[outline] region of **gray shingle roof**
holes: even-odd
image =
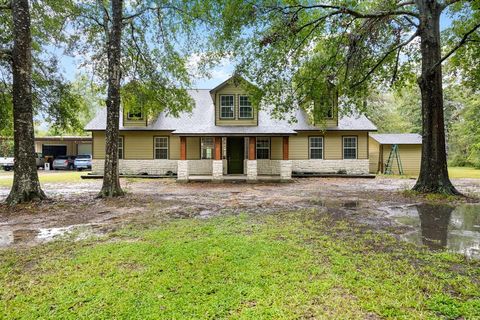
[[[296,110],[295,118],[297,119],[297,123],[290,123],[286,120],[271,119],[269,110],[261,109],[258,116],[258,126],[215,126],[215,107],[211,96],[209,90],[189,90],[188,92],[195,102],[195,106],[191,113],[185,112],[180,114],[178,118],[171,116],[164,112],[160,113],[156,120],[152,121],[148,126],[136,127],[124,127],[121,120],[118,129],[131,131],[144,130],[173,131],[172,134],[185,135],[218,135],[222,134],[241,135],[249,134],[262,135],[289,135],[296,134],[296,131],[317,130],[322,129],[309,123],[307,115],[302,110]],[[372,122],[363,115],[355,115],[353,116],[345,116],[340,118],[337,127],[330,127],[326,130],[344,130],[375,131],[376,129]],[[93,120],[85,126],[85,130],[90,131],[101,130],[105,130],[106,124],[106,110],[104,109],[99,111]]]
[[[370,136],[372,138],[381,144],[422,144],[422,139],[421,135],[413,133],[413,134],[409,133],[403,134],[375,134],[371,133]]]

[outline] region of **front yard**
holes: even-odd
[[[196,183],[181,185],[169,180],[121,180],[128,196],[115,200],[94,199],[102,181],[44,182],[44,187],[54,200],[46,203],[12,208],[0,206],[0,311],[4,318],[36,319],[40,318],[67,319],[204,319],[208,318],[259,319],[372,319],[389,318],[412,319],[480,319],[480,261],[446,250],[432,250],[403,240],[405,232],[424,232],[395,222],[386,212],[387,208],[404,208],[409,211],[420,200],[404,193],[415,181],[408,179],[297,179],[290,184],[224,184]],[[476,197],[480,196],[480,180],[454,180],[461,191]],[[474,212],[473,220],[480,214],[479,206],[468,204]],[[8,194],[8,187],[0,187],[0,200]],[[435,199],[441,202],[452,202],[452,199]],[[480,219],[469,223],[475,227]],[[466,199],[453,199],[454,204]]]

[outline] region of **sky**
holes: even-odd
[[[198,77],[192,80],[192,88],[201,89],[212,89],[232,75],[234,68],[233,62],[225,58],[214,68],[210,72],[210,77]],[[60,67],[66,79],[71,81],[75,79],[76,75],[82,73],[78,66],[82,57],[74,57],[61,55],[59,50],[58,52],[60,57]],[[441,19],[441,29],[443,30],[449,27],[451,23],[451,19],[448,14],[448,12],[443,12]],[[195,57],[192,57],[190,62],[193,67],[195,64]]]

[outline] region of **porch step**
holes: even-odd
[[[292,172],[292,177],[299,178],[317,177],[330,178],[360,178],[373,179],[377,176],[373,174],[358,174],[336,173],[326,173],[304,172],[294,172],[296,171]]]
[[[175,175],[127,175],[119,175],[120,178],[131,178],[150,179],[154,179],[171,178],[175,178],[176,180],[177,176]],[[81,178],[84,179],[103,179],[103,175],[89,174],[87,175],[82,175]]]

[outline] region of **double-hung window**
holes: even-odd
[[[252,105],[248,96],[242,94],[239,98],[239,118],[244,119],[249,119],[253,118],[253,110]]]
[[[269,159],[270,157],[270,138],[268,137],[257,137],[256,140],[256,158],[259,159]]]
[[[309,151],[310,159],[323,159],[323,150],[324,148],[323,137],[319,136],[309,137]]]
[[[118,157],[119,159],[123,159],[124,157],[124,137],[122,136],[120,136],[118,142]]]
[[[213,159],[214,149],[214,138],[212,137],[201,137],[201,159]]]
[[[223,119],[234,119],[235,115],[234,114],[234,95],[221,95],[220,98],[220,118]]]
[[[345,136],[347,137],[343,137],[343,158],[346,159],[357,159],[357,137],[353,136]]]
[[[155,137],[154,140],[154,153],[155,159],[168,159],[168,137]]]

